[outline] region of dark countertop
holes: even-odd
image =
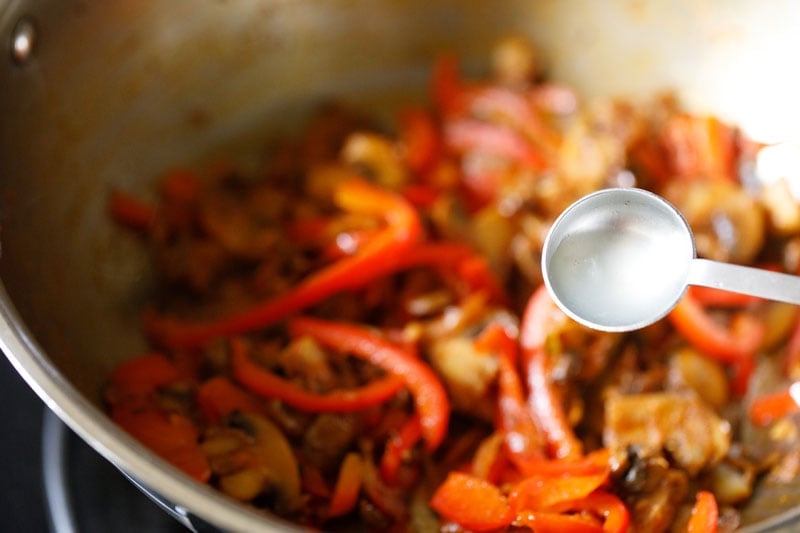
[[[44,532],[48,530],[48,524],[44,501],[43,484],[41,473],[41,449],[40,442],[44,405],[16,372],[4,355],[0,354],[0,417],[3,427],[0,439],[0,531]]]
[[[47,411],[45,406],[19,375],[4,355],[0,352],[0,415],[3,425],[0,440],[0,531],[38,533],[74,531],[70,526],[81,533],[121,533],[146,531],[150,532],[171,533],[187,530],[145,496],[114,467],[67,428],[62,425],[67,491],[73,524],[58,524],[51,529],[45,493],[42,465],[42,430]]]

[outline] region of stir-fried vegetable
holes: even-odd
[[[669,97],[642,104],[610,100],[584,103],[566,86],[541,81],[534,50],[517,38],[502,40],[493,54],[494,77],[481,82],[463,78],[455,55],[442,55],[433,65],[430,105],[400,111],[396,136],[365,126],[365,121],[336,107],[325,110],[298,141],[279,144],[261,172],[175,170],[167,173],[152,205],[117,189],[110,196],[111,216],[149,244],[162,285],[144,314],[144,329],[155,351],[117,366],[104,393],[111,416],[126,430],[182,471],[238,500],[308,526],[340,531],[436,529],[451,531],[715,531],[738,526],[738,506],[745,504],[758,478],[785,479],[797,474],[800,329],[795,308],[708,289],[691,289],[667,318],[641,331],[621,335],[590,331],[570,320],[554,304],[542,283],[538,265],[544,234],[562,209],[584,194],[607,186],[636,185],[669,197],[682,210],[695,231],[700,256],[796,272],[800,225],[790,223],[798,202],[771,189],[762,191],[745,173],[757,149],[733,127],[714,117],[687,114]]]

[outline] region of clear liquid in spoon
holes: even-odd
[[[684,236],[670,232],[656,231],[641,222],[640,217],[617,217],[612,221],[583,228],[565,235],[554,249],[549,259],[549,281],[552,291],[575,318],[584,319],[610,330],[631,329],[631,325],[654,322],[674,306],[676,299],[684,290],[687,275],[686,240]]]

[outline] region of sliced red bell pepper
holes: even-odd
[[[490,298],[494,301],[506,307],[509,303],[509,299],[504,289],[492,271],[486,259],[478,255],[473,255],[460,263],[458,267],[459,276],[468,284],[472,291],[485,290]]]
[[[463,244],[444,241],[421,243],[405,251],[397,260],[394,268],[398,271],[420,267],[431,267],[453,272],[459,280],[465,284],[470,292],[485,291],[489,298],[498,303],[502,304],[507,303],[508,297],[499,281],[490,268],[486,260],[469,247]]]
[[[515,514],[525,511],[545,511],[552,510],[556,505],[583,499],[608,482],[609,478],[609,472],[603,472],[598,474],[586,475],[552,476],[531,476],[516,484],[511,490],[508,497],[509,503]]]
[[[297,409],[309,412],[335,412],[342,413],[359,411],[385,403],[405,387],[405,381],[399,377],[391,376],[377,379],[361,387],[347,390],[338,390],[323,394],[314,393],[305,389],[293,382],[276,375],[252,361],[248,354],[244,341],[238,338],[232,338],[230,342],[231,350],[231,368],[235,379],[245,387],[254,393],[267,398],[277,399]]]
[[[751,379],[757,365],[756,357],[746,357],[730,363],[731,374],[730,379],[732,393],[738,398],[743,398],[747,393]]]
[[[424,209],[428,209],[434,205],[441,195],[440,191],[432,186],[424,184],[409,184],[403,188],[401,192],[404,198],[417,208]]]
[[[610,473],[610,451],[606,448],[602,448],[591,452],[579,458],[568,459],[564,460],[533,460],[526,463],[522,473],[528,476],[584,476],[597,475],[603,473],[607,475]]]
[[[532,88],[530,97],[535,106],[549,113],[560,115],[566,115],[574,113],[578,107],[579,103],[579,98],[574,89],[570,86],[552,82],[544,82],[538,84]]]
[[[178,368],[168,359],[160,353],[148,353],[123,362],[114,368],[110,377],[111,392],[116,396],[132,396],[145,397],[157,389],[179,380],[182,376]]]
[[[422,429],[419,417],[415,414],[408,418],[393,436],[389,440],[386,445],[379,467],[382,478],[388,484],[392,485],[396,484],[398,471],[406,455],[416,444],[422,436]]]
[[[165,174],[160,183],[160,189],[162,202],[160,215],[163,217],[165,226],[172,229],[181,229],[188,230],[195,223],[197,214],[195,208],[201,193],[201,185],[196,175],[191,170],[176,168]]]
[[[355,230],[338,234],[334,240],[323,248],[322,255],[325,259],[336,260],[356,254],[359,250],[363,250],[369,243],[373,239],[380,234],[380,230]]]
[[[417,108],[407,108],[400,113],[399,120],[400,141],[402,149],[403,160],[408,168],[413,172],[419,175],[423,174],[433,166],[438,158],[440,147],[440,141],[438,128],[431,115],[423,109]]]
[[[440,116],[445,117],[463,113],[464,109],[462,94],[464,84],[460,76],[458,59],[453,53],[442,53],[436,59],[433,66],[433,72],[431,78],[431,95],[433,103]]]
[[[537,107],[537,97],[541,98],[545,94],[538,91],[538,87],[531,92],[525,92],[490,84],[473,90],[470,95],[470,108],[477,116],[492,116],[501,115],[504,122],[509,123],[517,130],[522,133],[531,141],[551,152],[557,150],[560,137],[556,131],[544,121]]]
[[[527,465],[540,461],[545,458],[544,439],[536,426],[524,397],[521,383],[516,368],[518,350],[516,341],[510,337],[504,327],[496,322],[487,327],[475,343],[477,349],[495,353],[498,361],[498,405],[497,424],[504,437],[505,450],[512,462],[523,472],[527,469]]]
[[[346,455],[342,463],[336,483],[334,487],[329,505],[328,512],[328,517],[337,517],[348,513],[354,509],[357,503],[363,481],[364,469],[364,464],[361,457],[358,453],[352,452]]]
[[[206,482],[210,479],[211,471],[207,459],[198,442],[199,437],[198,430],[188,418],[180,414],[164,412],[153,405],[143,407],[124,403],[111,407],[111,418],[122,428],[162,458],[198,481]]]
[[[315,465],[306,462],[300,462],[302,490],[307,493],[325,499],[330,499],[332,492],[320,468]]]
[[[161,387],[167,386],[182,379],[180,372],[170,361],[160,354],[148,354],[125,362],[117,366],[112,372],[108,394],[111,418],[126,431],[158,455],[197,480],[206,481],[210,478],[210,469],[207,460],[198,443],[198,432],[191,420],[182,414],[167,412],[158,405],[154,393]]]
[[[662,133],[662,142],[665,149],[673,176],[682,179],[720,179],[734,181],[737,176],[735,166],[736,153],[735,144],[735,136],[732,129],[712,116],[696,116],[685,114],[672,116],[666,124]]]
[[[754,399],[749,409],[749,418],[756,426],[765,426],[779,419],[794,413],[800,412],[800,406],[797,401],[800,396],[800,382],[796,382],[788,387],[775,392],[762,395]]]
[[[696,501],[691,512],[691,516],[687,525],[686,533],[715,533],[718,528],[719,511],[715,496],[711,492],[705,491],[697,492]]]
[[[519,527],[526,527],[537,533],[603,533],[603,526],[597,521],[578,515],[562,514],[543,511],[528,511],[517,514],[512,525]]]
[[[372,503],[381,511],[396,521],[401,522],[406,520],[408,513],[408,509],[406,497],[408,492],[404,489],[396,488],[385,484],[382,480],[377,468],[367,450],[362,458],[364,463],[363,484],[363,492]]]
[[[800,378],[800,315],[798,315],[792,332],[786,345],[784,357],[784,365],[783,365],[785,374],[794,379]]]
[[[383,217],[389,226],[370,240],[368,245],[354,255],[346,257],[310,275],[292,290],[287,293],[244,310],[215,320],[200,322],[185,321],[150,313],[145,316],[145,327],[154,341],[173,348],[198,346],[214,338],[240,334],[273,324],[292,314],[311,306],[336,293],[357,288],[397,268],[398,257],[417,241],[422,231],[421,221],[413,207],[401,197],[370,184],[360,179],[352,179],[340,183],[336,190],[336,202],[346,210]]]
[[[620,498],[609,492],[598,490],[579,500],[568,501],[553,506],[553,511],[562,513],[587,511],[592,513],[596,516],[603,518],[603,531],[606,533],[627,533],[630,523],[630,513]]]
[[[161,195],[165,202],[172,204],[177,204],[185,206],[194,203],[199,197],[201,190],[200,183],[196,174],[188,169],[173,169],[166,174],[162,179],[160,185]]]
[[[687,290],[697,302],[704,306],[727,307],[735,308],[740,307],[745,307],[752,304],[765,301],[763,299],[755,296],[732,292],[709,287],[697,286],[692,286]]]
[[[547,166],[547,160],[541,152],[521,135],[512,129],[486,122],[470,119],[461,119],[447,122],[444,127],[444,142],[450,149],[460,153],[477,150],[485,152],[508,159],[527,168],[535,170],[541,170]]]
[[[446,434],[450,412],[449,400],[444,386],[429,366],[412,354],[387,341],[370,330],[354,325],[327,321],[306,317],[292,319],[289,325],[290,334],[294,336],[309,336],[321,344],[343,352],[348,352],[371,363],[404,380],[413,397],[428,450],[436,449]]]
[[[495,432],[481,441],[472,458],[468,472],[475,476],[479,477],[493,483],[498,484],[504,468],[508,463],[508,461],[502,452],[505,441],[505,434],[502,432]]]
[[[118,223],[132,230],[143,233],[149,233],[156,223],[158,210],[153,206],[119,190],[113,190],[110,195],[110,208],[112,219]]]
[[[294,241],[299,241],[304,244],[312,241],[315,242],[322,236],[327,237],[327,233],[336,221],[336,217],[328,216],[320,216],[316,217],[303,217],[290,223],[286,230],[287,235]]]
[[[550,378],[550,367],[546,350],[546,342],[551,329],[567,318],[555,305],[548,293],[546,288],[543,284],[532,295],[523,314],[520,329],[520,342],[522,350],[522,365],[528,388],[528,404],[537,425],[546,436],[551,455],[558,459],[576,458],[582,456],[582,445],[569,424],[562,401]]]
[[[687,292],[668,316],[671,323],[693,346],[703,353],[720,361],[730,363],[744,358],[753,357],[760,346],[765,333],[765,327],[763,323],[753,316],[745,313],[740,313],[735,316],[730,328],[726,328],[714,321],[692,295]]]
[[[431,508],[444,518],[457,523],[468,530],[479,531],[489,531],[509,526],[514,516],[507,500],[498,487],[483,479],[460,472],[451,472],[442,484],[438,487],[430,501]]]
[[[234,412],[241,412],[258,413],[263,409],[255,398],[234,384],[227,378],[223,376],[217,376],[202,383],[198,388],[196,395],[196,400],[198,407],[208,421],[215,423],[224,417]]]

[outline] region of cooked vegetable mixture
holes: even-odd
[[[335,531],[728,531],[736,528],[756,482],[784,483],[797,477],[800,461],[797,403],[800,374],[800,323],[795,306],[702,288],[691,288],[671,314],[651,327],[625,335],[595,332],[572,322],[554,305],[542,284],[539,254],[549,225],[566,206],[585,194],[604,187],[635,186],[658,192],[681,209],[695,233],[698,256],[794,273],[800,265],[800,209],[784,179],[761,185],[752,170],[759,146],[718,118],[687,113],[669,95],[642,102],[607,100],[583,103],[570,88],[542,80],[533,49],[516,37],[497,43],[488,80],[464,77],[455,56],[444,54],[433,65],[429,106],[403,109],[391,134],[341,106],[325,106],[301,138],[276,144],[262,170],[170,171],[160,183],[158,202],[150,204],[117,189],[111,196],[112,216],[149,244],[161,284],[143,321],[153,351],[118,365],[104,394],[112,419],[176,467],[232,497],[305,526]]]

